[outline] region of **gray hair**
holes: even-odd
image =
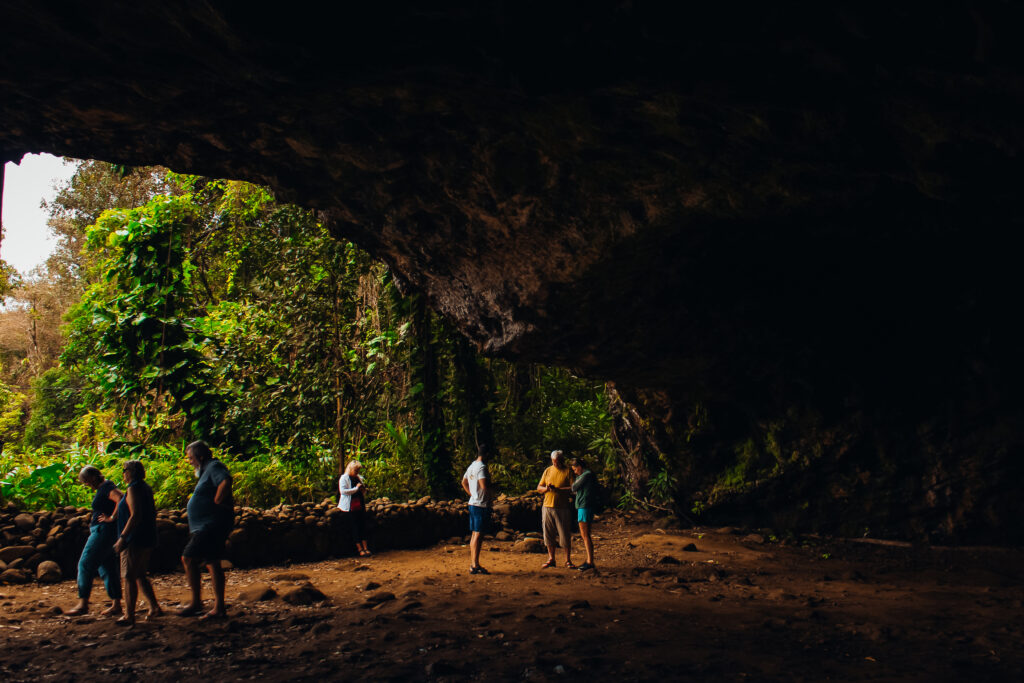
[[[198,440],[189,444],[186,448],[186,453],[192,451],[199,461],[204,462],[212,458],[212,452],[208,444],[202,440]]]
[[[96,467],[88,464],[81,469],[78,475],[78,480],[83,483],[100,480],[102,483],[103,477],[102,472]]]
[[[145,469],[143,463],[139,460],[134,459],[126,461],[123,465],[123,470],[131,474],[132,481],[141,481],[145,479]]]
[[[564,454],[562,450],[555,450],[551,452],[551,458],[558,462],[564,462]]]

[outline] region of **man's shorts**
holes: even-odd
[[[152,548],[135,547],[130,545],[120,553],[120,565],[122,578],[126,581],[130,581],[145,576],[148,570]]]
[[[489,529],[491,512],[490,507],[485,507],[473,505],[469,505],[469,526],[471,532],[487,533]]]
[[[560,508],[542,507],[542,522],[543,538],[545,545],[554,545],[557,537],[560,548],[569,548],[573,525],[571,508]]]
[[[592,511],[586,508],[577,508],[577,522],[589,523],[593,522],[594,514]]]
[[[228,532],[220,529],[207,527],[192,533],[182,553],[183,557],[198,559],[210,562],[223,559]]]

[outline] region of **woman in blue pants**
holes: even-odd
[[[79,482],[95,490],[90,519],[90,532],[79,561],[77,578],[79,603],[66,614],[79,615],[87,613],[93,581],[97,574],[103,579],[106,591],[113,603],[102,614],[120,615],[122,596],[118,558],[113,548],[117,538],[117,533],[114,515],[117,504],[123,495],[112,482],[104,477],[98,468],[86,465],[79,474]]]

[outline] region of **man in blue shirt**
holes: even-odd
[[[215,595],[215,606],[200,619],[222,618],[226,616],[224,571],[221,565],[226,540],[233,526],[234,512],[231,475],[221,462],[213,458],[209,447],[204,441],[195,441],[186,448],[186,455],[198,479],[195,490],[188,502],[187,509],[190,537],[183,551],[182,560],[191,593],[191,600],[177,613],[181,616],[191,616],[202,612],[201,587],[201,565],[205,564],[210,573]]]

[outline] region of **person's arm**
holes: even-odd
[[[137,496],[136,490],[130,487],[127,493],[127,502],[129,517],[121,534],[114,546],[115,552],[120,552],[125,549],[131,540],[131,534],[134,529],[136,521],[134,514],[136,508]]]
[[[226,476],[220,483],[217,488],[214,498],[214,503],[220,506],[233,510],[232,480],[230,476]]]
[[[546,469],[540,481],[536,490],[540,493],[547,493],[550,489],[550,485],[546,481],[547,471]]]
[[[356,493],[359,489],[359,485],[351,486],[353,480],[346,474],[341,478],[340,485],[340,493],[343,495],[350,496]],[[346,480],[351,488],[345,488]]]
[[[114,511],[109,515],[103,514],[99,515],[98,520],[101,522],[114,522],[117,518],[117,506],[123,496],[122,492],[115,487],[111,491],[108,495],[108,499],[115,503]]]
[[[469,487],[468,480],[464,477],[461,481],[461,485],[467,495],[472,495]]]
[[[592,471],[588,470],[582,473],[573,483],[571,487],[572,491],[575,493],[589,489],[593,484],[594,479],[592,478],[595,476]]]

